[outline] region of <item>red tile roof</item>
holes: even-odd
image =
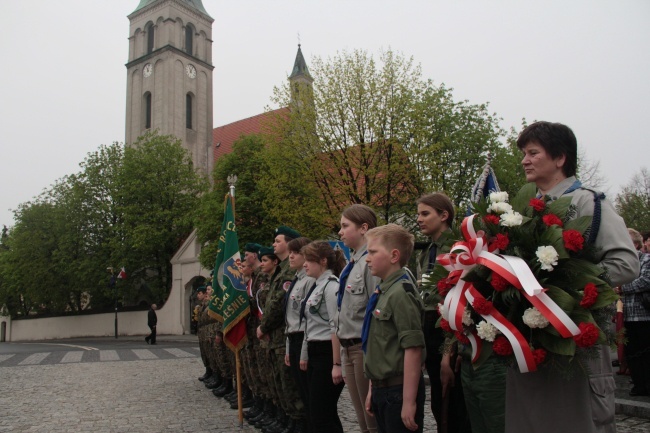
[[[262,133],[265,123],[272,119],[279,114],[288,113],[289,109],[286,107],[263,113],[225,125],[217,127],[213,129],[213,152],[215,161],[224,155],[231,153],[233,144],[237,140],[243,136],[251,134],[257,134]]]

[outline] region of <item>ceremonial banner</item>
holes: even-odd
[[[246,317],[250,312],[249,303],[246,291],[246,283],[240,269],[241,260],[235,223],[234,208],[234,198],[228,194],[226,200],[224,218],[219,239],[217,254],[213,276],[213,295],[209,305],[209,314],[223,323],[224,343],[232,350],[236,352],[246,343]]]

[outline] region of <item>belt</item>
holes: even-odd
[[[290,342],[302,341],[304,338],[304,332],[296,332],[294,333],[288,333],[287,336]]]
[[[348,348],[362,343],[362,339],[360,338],[352,338],[350,339],[339,339],[340,343],[340,345],[344,348]]]
[[[399,376],[396,376],[385,379],[376,380],[371,378],[372,388],[382,388],[400,385],[402,385],[404,381],[403,375]]]

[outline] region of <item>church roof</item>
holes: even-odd
[[[253,134],[261,134],[264,130],[265,122],[273,121],[278,115],[288,113],[288,108],[282,108],[266,112],[244,119],[236,121],[232,123],[217,127],[213,129],[213,143],[214,161],[225,155],[231,153],[234,142],[243,136]]]
[[[183,3],[190,7],[195,9],[209,17],[211,17],[205,9],[202,3],[202,0],[179,0]],[[136,12],[141,9],[159,0],[141,0],[138,6],[134,12]]]
[[[298,76],[303,75],[311,78],[306,62],[302,53],[300,43],[298,46],[298,50],[291,75],[289,77],[290,79]]]

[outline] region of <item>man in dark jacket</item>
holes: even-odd
[[[152,304],[148,313],[148,325],[151,331],[149,335],[145,337],[145,341],[149,344],[156,345],[156,336],[157,316],[155,311],[157,308],[156,304]]]

